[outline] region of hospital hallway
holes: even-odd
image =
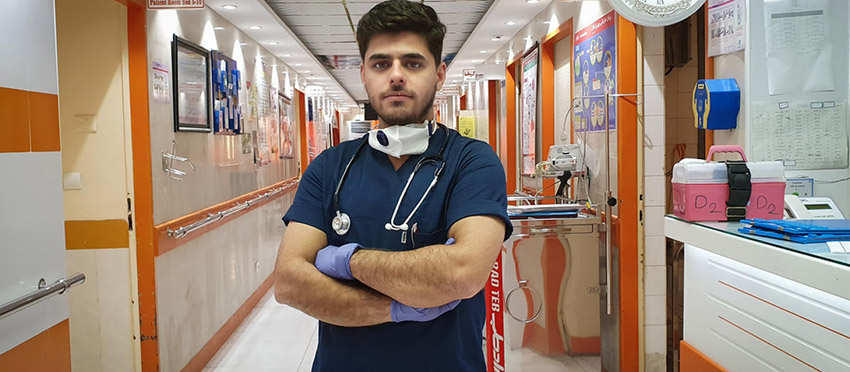
[[[291,307],[277,303],[269,291],[259,302],[231,337],[205,367],[202,371],[245,371],[306,372],[310,371],[318,340],[318,321]],[[567,357],[548,358],[530,353],[518,357],[528,360],[524,365],[529,371],[542,372],[591,372],[600,371],[599,358],[590,356],[586,357]]]
[[[0,372],[340,372],[601,372],[850,371],[850,218],[850,25],[849,0],[0,0]]]

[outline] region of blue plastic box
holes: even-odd
[[[740,110],[740,90],[735,79],[714,79],[712,80],[698,80],[695,86],[693,96],[693,109],[695,120],[695,127],[702,129],[716,130],[735,129],[737,126],[737,117]]]

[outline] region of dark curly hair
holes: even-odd
[[[388,0],[375,6],[359,20],[356,35],[360,53],[361,59],[365,61],[365,55],[372,37],[376,35],[388,33],[412,32],[422,36],[425,40],[437,66],[440,65],[443,42],[446,31],[446,26],[440,22],[438,15],[431,7],[420,3],[403,0]]]

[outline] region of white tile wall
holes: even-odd
[[[664,236],[664,230],[663,221],[665,209],[663,206],[647,206],[645,209],[645,236]]]
[[[665,103],[663,87],[657,86],[646,86],[644,89],[644,116],[661,116],[665,115]]]
[[[644,73],[643,77],[645,86],[664,86],[664,55],[654,55],[650,56],[648,55],[644,57]]]
[[[667,329],[666,325],[647,325],[645,328],[645,351],[647,354],[656,353],[666,353],[666,335]]]
[[[644,116],[644,123],[645,130],[644,137],[644,146],[665,145],[665,116]]]
[[[662,176],[645,176],[645,205],[648,207],[665,207],[665,195],[666,177]]]
[[[650,296],[645,296],[645,321],[646,325],[666,325],[666,295],[652,295]]]
[[[645,265],[650,266],[666,265],[666,238],[658,236],[649,236],[645,238]]]
[[[662,296],[666,295],[666,266],[645,266],[644,276],[645,294],[647,296]]]
[[[655,146],[644,148],[644,176],[664,176],[665,172],[665,145],[656,144]]]

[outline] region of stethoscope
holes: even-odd
[[[400,195],[390,220],[385,226],[385,229],[389,231],[406,231],[409,227],[408,223],[421,205],[433,187],[436,185],[445,165],[445,159],[443,155],[446,146],[449,140],[449,132],[447,127],[442,124],[437,124],[445,131],[445,139],[436,155],[424,156],[417,162],[406,183]],[[419,168],[426,164],[434,164],[435,168],[434,177],[430,184],[416,205],[407,217],[402,224],[395,224],[397,216],[398,210],[413,179]],[[354,162],[368,142],[368,137],[364,137],[356,152],[349,161],[346,166],[339,181],[334,194],[334,207],[336,210],[336,215],[332,221],[332,228],[340,236],[344,235],[350,230],[351,224],[350,217],[345,213],[340,211],[339,200],[339,193],[352,163]]]

